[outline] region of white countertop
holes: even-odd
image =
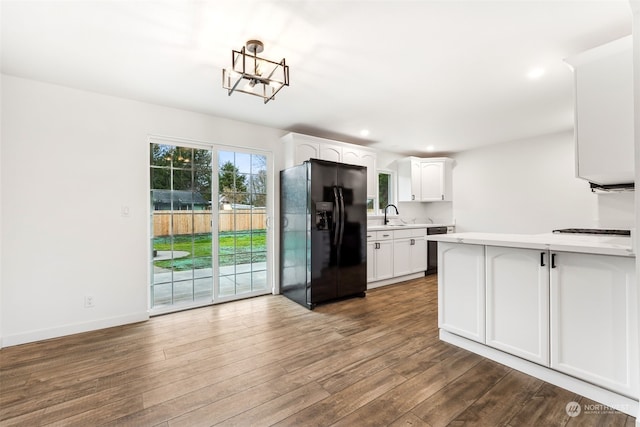
[[[494,246],[516,247],[557,251],[577,252],[621,256],[634,256],[631,237],[617,236],[608,236],[573,234],[557,234],[553,233],[537,234],[511,234],[467,232],[465,233],[458,233],[434,235],[427,235],[428,240],[444,242],[474,244]]]
[[[423,228],[440,227],[453,226],[453,224],[435,224],[430,223],[426,224],[414,224],[392,225],[383,225],[367,226],[367,230],[371,231],[375,231],[394,230]]]

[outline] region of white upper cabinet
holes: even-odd
[[[600,185],[626,184],[634,182],[633,99],[633,57],[631,36],[623,38],[587,51],[566,60],[574,71],[575,103],[576,174],[579,177]]]
[[[376,194],[377,182],[376,167],[376,160],[377,158],[376,153],[356,146],[344,146],[342,149],[342,162],[344,163],[358,165],[367,167],[367,196],[373,198]]]
[[[377,156],[375,151],[357,145],[324,139],[301,134],[289,133],[282,138],[285,148],[285,162],[284,167],[289,167],[300,164],[312,158],[362,166],[367,167],[367,198],[376,198],[377,188],[376,161]]]
[[[451,201],[452,173],[452,159],[446,158],[423,158],[409,157],[398,161],[398,197],[399,201],[419,201],[423,202],[440,201]]]

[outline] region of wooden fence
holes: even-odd
[[[212,212],[208,210],[194,211],[167,211],[157,210],[153,212],[153,235],[157,237],[160,236],[166,236],[171,234],[171,223],[173,220],[173,235],[211,233],[211,226]],[[245,231],[259,229],[264,229],[266,226],[266,213],[265,209],[238,209],[236,210],[223,210],[219,211],[218,219],[219,229],[220,232],[231,231]]]

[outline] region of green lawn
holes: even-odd
[[[203,268],[211,268],[212,254],[212,239],[211,234],[200,234],[193,236],[189,235],[169,237],[158,237],[154,238],[153,246],[154,250],[163,251],[182,251],[189,252],[189,256],[173,260],[155,261],[153,265],[178,271]],[[219,261],[221,266],[266,261],[266,230],[254,230],[245,232],[223,232],[218,235]]]

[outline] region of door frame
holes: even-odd
[[[277,288],[276,284],[275,251],[275,234],[273,217],[274,213],[275,187],[273,151],[258,148],[219,143],[176,137],[153,134],[147,134],[147,159],[150,159],[150,150],[151,144],[159,144],[181,146],[187,148],[212,150],[212,199],[218,197],[218,151],[231,151],[245,153],[266,155],[267,178],[266,227],[267,237],[267,289],[263,291],[247,293],[240,296],[219,297],[219,288],[214,281],[219,280],[218,249],[217,242],[212,250],[213,286],[213,300],[197,301],[158,308],[151,307],[151,285],[153,278],[153,271],[152,264],[149,259],[150,253],[150,247],[145,261],[147,265],[146,295],[149,314],[153,316],[189,309],[201,307],[263,295],[276,294]],[[151,182],[147,163],[146,184],[147,210],[146,215],[147,221],[146,240],[150,243],[152,234],[152,228],[150,219],[152,214],[150,190]],[[218,236],[219,226],[217,203],[215,213],[212,204],[212,236]]]

